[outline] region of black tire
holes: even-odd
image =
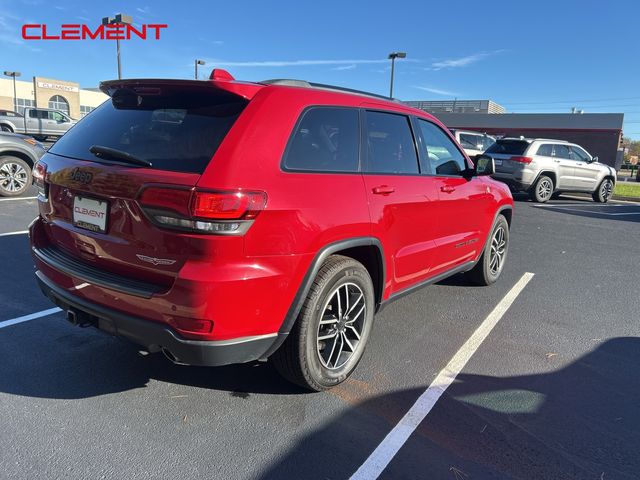
[[[552,197],[554,190],[554,184],[553,180],[549,177],[545,175],[541,175],[535,183],[530,192],[530,196],[533,201],[540,203],[544,203],[548,201]]]
[[[270,358],[277,371],[286,379],[308,390],[321,391],[335,386],[346,380],[354,370],[362,357],[373,325],[375,304],[373,283],[367,270],[362,264],[348,257],[333,255],[326,260],[320,269],[312,285],[295,324],[284,343]],[[345,306],[346,292],[350,297],[354,316],[350,319],[341,312],[336,317],[335,323],[321,325],[321,320],[326,323],[334,321],[332,314],[338,301]],[[339,341],[343,347],[338,352],[332,368],[331,361]],[[331,334],[335,330],[335,336],[322,342],[320,337]],[[360,328],[358,341],[352,328]],[[352,346],[352,352],[347,352],[348,345]],[[356,310],[364,309],[358,316]],[[337,291],[338,299],[334,298]],[[350,322],[354,327],[347,326]]]
[[[7,125],[2,124],[4,125],[0,125],[0,130],[3,132],[13,133],[13,129],[9,126]]]
[[[9,197],[19,196],[28,189],[32,182],[32,169],[25,161],[17,157],[9,156],[0,156],[0,196]]]
[[[468,279],[473,283],[477,285],[487,286],[492,284],[497,281],[503,271],[507,256],[509,244],[509,226],[507,220],[503,215],[498,215],[485,246],[483,253],[473,269],[466,273]],[[492,251],[496,248],[501,252],[498,268],[494,270],[493,259],[495,256]],[[499,240],[499,229],[503,232],[502,240]],[[505,242],[501,247],[502,241]]]
[[[595,192],[593,192],[592,197],[595,202],[602,203],[606,203],[610,198],[613,192],[614,185],[612,180],[606,177],[600,184]]]

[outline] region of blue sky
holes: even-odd
[[[206,59],[205,73],[213,66],[223,66],[239,79],[299,78],[387,94],[389,81],[389,64],[385,57],[393,50],[407,51],[408,58],[397,62],[394,96],[403,99],[493,99],[512,112],[568,112],[573,105],[589,112],[625,112],[625,135],[640,140],[640,37],[634,25],[640,17],[640,1],[602,1],[472,2],[437,2],[417,1],[389,2],[324,0],[320,2],[280,1],[182,1],[99,2],[51,0],[0,0],[0,69],[19,70],[27,80],[34,75],[77,81],[85,88],[116,76],[115,41],[23,41],[19,33],[22,23],[47,23],[52,30],[64,23],[85,23],[97,27],[101,17],[121,12],[133,15],[135,23],[167,23],[170,27],[162,33],[162,40],[131,40],[121,45],[124,77],[192,77],[194,58]]]

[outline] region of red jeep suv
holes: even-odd
[[[325,390],[345,380],[358,364],[372,330],[374,313],[391,301],[418,288],[464,271],[474,283],[491,284],[500,276],[507,253],[513,201],[506,186],[489,178],[494,169],[491,157],[480,157],[474,166],[441,123],[424,112],[372,94],[294,80],[277,80],[254,83],[237,81],[225,71],[216,69],[207,81],[141,79],[102,82],[101,89],[111,98],[66,133],[34,167],[34,181],[39,191],[39,215],[29,229],[38,282],[44,294],[67,313],[68,321],[129,339],[150,352],[161,351],[176,363],[214,366],[270,358],[284,377],[311,390]]]

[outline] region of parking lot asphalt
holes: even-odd
[[[356,472],[526,271],[535,274],[455,379],[382,472],[379,478],[400,479],[555,478],[631,479],[640,476],[640,320],[639,265],[640,205],[602,204],[563,198],[543,206],[517,199],[508,258],[502,278],[492,287],[469,287],[461,274],[395,302],[378,315],[366,354],[351,380],[327,393],[307,394],[281,380],[268,362],[211,369],[172,365],[159,355],[139,356],[135,347],[90,329],[73,328],[59,313],[4,327],[2,322],[51,308],[34,283],[26,234],[0,236],[3,271],[0,294],[4,308],[0,316],[0,476],[7,478],[271,478],[346,479]],[[0,202],[0,235],[23,230],[37,211],[34,200]]]

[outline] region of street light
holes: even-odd
[[[196,59],[195,62],[195,78],[197,81],[198,77],[198,65],[205,65],[205,61],[204,60]]]
[[[131,16],[123,14],[118,14],[113,17],[102,17],[102,25],[116,24],[117,25],[132,25],[133,21]],[[118,79],[121,79],[121,71],[120,48],[120,40],[116,36],[117,48],[117,55],[118,75]]]
[[[21,76],[21,72],[15,71],[4,71],[4,76],[8,76],[13,78],[13,82],[14,104],[14,111],[18,112],[17,100],[16,79],[16,77],[20,77]]]
[[[398,58],[406,58],[406,52],[393,52],[388,55],[389,60],[390,58],[391,60],[391,71],[390,90],[389,98],[393,98],[393,93],[394,73],[394,69],[395,59]]]

